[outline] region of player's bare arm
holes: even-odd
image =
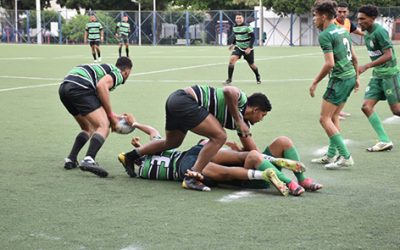
[[[368,63],[359,67],[359,73],[361,74],[363,73],[370,68],[372,68],[378,66],[387,62],[391,60],[392,58],[392,48],[389,48],[384,50],[384,54],[376,60]]]
[[[106,75],[98,82],[97,86],[97,90],[98,96],[106,113],[109,120],[111,124],[111,127],[113,131],[116,129],[118,123],[118,119],[117,117],[112,111],[109,93],[109,89],[112,88],[113,84],[113,79],[110,75]]]
[[[313,82],[309,90],[310,92],[310,96],[313,97],[315,96],[315,91],[319,82],[327,75],[329,74],[329,73],[333,68],[335,64],[334,60],[334,56],[332,52],[330,52],[324,54],[325,62],[320,72],[316,77]]]
[[[231,86],[225,86],[223,90],[224,95],[226,102],[227,107],[235,122],[235,124],[243,136],[247,136],[249,133],[249,128],[245,122],[244,121],[238,109],[238,100],[240,93],[239,89],[235,87]]]

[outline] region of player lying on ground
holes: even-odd
[[[288,168],[295,172],[300,172],[306,170],[300,162],[263,155],[255,150],[248,152],[241,152],[224,149],[220,149],[212,162],[208,163],[203,171],[203,175],[189,171],[189,174],[193,174],[204,182],[209,185],[236,180],[235,185],[242,185],[244,181],[255,180],[264,180],[264,184],[267,179],[276,187],[281,194],[287,195],[288,191],[292,194],[297,196],[303,193],[304,189],[285,175],[274,166],[271,162],[278,166]],[[199,144],[187,151],[169,150],[157,154],[142,156],[140,159],[135,161],[136,166],[127,166],[126,161],[125,154],[121,153],[118,158],[123,165],[129,176],[133,177],[138,176],[147,179],[174,180],[182,180],[193,165],[196,160],[203,145]],[[160,139],[158,131],[149,126],[135,123],[135,126],[149,135],[153,139]],[[307,181],[303,181],[303,185],[307,184],[308,190],[316,190],[322,188],[322,185],[313,183],[311,179],[307,179]],[[196,190],[205,191],[211,190],[199,182]],[[132,145],[136,147],[140,146],[138,138],[132,138]],[[277,151],[276,143],[270,148]],[[185,183],[182,186],[186,188]]]
[[[237,130],[238,134],[243,145],[246,145],[246,150],[252,150],[257,148],[249,130],[251,125],[261,121],[271,109],[271,105],[267,97],[261,93],[255,93],[248,97],[239,89],[232,86],[228,86],[221,88],[215,88],[204,85],[198,85],[174,91],[168,98],[165,106],[166,113],[166,139],[154,140],[126,154],[127,165],[132,166],[134,161],[142,155],[150,155],[159,152],[179,147],[189,131],[208,138],[209,140],[202,149],[192,169],[194,171],[201,173],[206,165],[226,142],[227,136],[224,128],[233,130]],[[183,180],[188,188],[196,189],[197,180],[188,176]]]
[[[384,27],[374,21],[379,15],[377,6],[366,5],[359,8],[358,19],[358,23],[363,31],[365,31],[365,42],[371,62],[359,67],[360,74],[364,73],[368,68],[373,68],[372,76],[366,89],[362,109],[363,113],[367,116],[369,121],[379,138],[379,142],[366,150],[370,152],[376,152],[390,150],[393,148],[393,144],[384,129],[377,113],[374,109],[375,105],[381,100],[387,100],[393,115],[400,116],[400,72],[397,63],[396,54],[392,43],[388,33]]]

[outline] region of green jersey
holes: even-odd
[[[392,59],[380,65],[374,67],[373,72],[373,77],[384,77],[384,78],[393,76],[399,72],[397,65],[396,54],[391,41],[389,37],[388,33],[381,25],[374,23],[371,32],[366,31],[364,36],[365,40],[365,44],[366,46],[371,60],[374,61],[381,57],[386,49],[391,49],[392,53]]]
[[[330,77],[335,78],[343,79],[347,79],[355,76],[356,74],[354,67],[352,63],[352,58],[351,47],[352,47],[350,34],[344,29],[335,25],[336,24],[331,24],[324,30],[319,34],[319,40],[320,46],[324,53],[328,53],[332,52],[334,56],[334,62],[335,64],[330,74]]]
[[[85,29],[88,33],[88,40],[91,41],[99,41],[101,36],[100,37],[100,33],[103,28],[101,24],[101,23],[97,22],[90,22],[86,24],[86,28]]]
[[[240,25],[236,25],[233,27],[234,37],[234,42],[233,42],[239,49],[244,50],[248,48],[252,48],[253,47],[254,39],[254,34],[253,29],[252,27],[247,25],[248,24],[242,24]]]
[[[124,83],[124,79],[122,75],[120,70],[115,65],[109,64],[84,64],[73,68],[67,75],[64,80],[64,82],[69,82],[73,83],[82,88],[88,89],[93,88],[91,89],[96,89],[97,85],[101,78],[108,74],[112,77],[113,81],[113,85],[110,89],[110,91],[114,90],[118,86]]]
[[[229,129],[237,129],[234,120],[227,107],[223,91],[223,88],[215,88],[203,85],[203,86],[197,85],[192,87],[197,98],[199,105],[203,107],[213,115],[214,115],[223,127]],[[239,112],[243,115],[247,104],[247,98],[245,94],[240,90],[240,95],[238,99],[238,107]]]
[[[139,177],[146,179],[163,180],[178,180],[179,178],[178,171],[178,167],[177,169],[179,159],[181,159],[184,154],[176,149],[168,150],[157,154],[151,155],[145,155],[144,159],[139,167],[138,172]]]
[[[117,24],[117,28],[116,28],[119,35],[120,36],[124,36],[128,37],[130,32],[130,24],[127,22],[118,22]]]

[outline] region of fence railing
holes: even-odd
[[[233,36],[232,29],[237,11],[230,11],[220,10],[218,11],[160,11],[156,12],[148,11],[96,11],[95,15],[104,27],[105,44],[114,44],[118,42],[114,35],[116,23],[120,21],[122,15],[127,15],[132,29],[128,40],[132,44],[165,45],[227,45]],[[89,20],[88,15],[75,13],[70,10],[58,11],[46,10],[41,12],[41,29],[36,28],[36,11],[31,10],[19,11],[16,19],[14,10],[0,9],[0,19],[1,43],[36,43],[37,36],[41,34],[43,43],[56,44],[79,44],[83,43],[85,25]],[[266,46],[301,46],[318,45],[317,37],[319,32],[313,25],[312,15],[292,15],[281,17],[269,12],[263,15],[265,19],[261,20],[258,11],[245,10],[241,12],[244,16],[246,22],[255,28],[256,45],[262,40],[262,44]],[[380,8],[382,16],[377,19],[389,32],[393,40],[400,40],[400,7]],[[362,43],[362,37],[353,36],[354,42],[358,44]],[[259,30],[262,25],[264,33],[260,39]],[[14,19],[18,20],[17,26]]]

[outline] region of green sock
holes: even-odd
[[[337,147],[335,143],[332,139],[333,138],[328,138],[330,139],[329,141],[329,145],[327,153],[327,155],[330,159],[331,158],[335,156],[337,151]]]
[[[390,140],[385,131],[383,127],[379,117],[377,113],[375,111],[368,119],[373,128],[377,134],[381,142],[390,142]]]
[[[267,169],[273,169],[275,172],[278,178],[282,181],[287,184],[291,182],[291,179],[287,177],[280,171],[270,162],[266,160],[265,160],[255,169],[262,171],[266,170]]]
[[[296,148],[294,147],[296,146],[293,146],[288,149],[285,150],[283,154],[284,158],[290,159],[293,160],[300,161],[300,157]],[[303,173],[294,173],[294,174],[299,182],[301,182],[305,180],[306,178]]]
[[[331,139],[335,146],[336,144],[339,152],[339,155],[344,156],[347,160],[350,156],[350,154],[348,150],[346,145],[345,145],[342,137],[340,133],[338,133],[330,137],[330,141]]]

